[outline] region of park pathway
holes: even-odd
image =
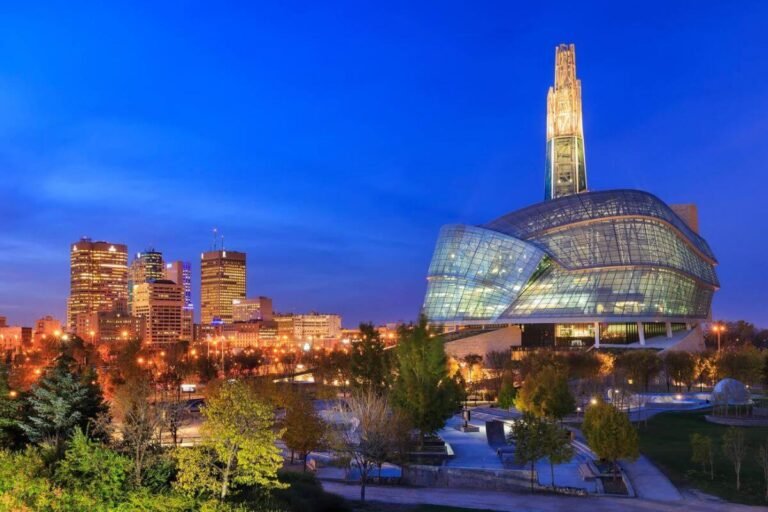
[[[663,502],[640,498],[575,497],[544,495],[517,494],[489,491],[436,488],[417,488],[386,486],[367,486],[366,491],[367,500],[398,504],[426,504],[505,512],[557,512],[565,510],[569,512],[611,512],[615,511],[630,512],[749,512],[765,511],[765,507],[753,507],[720,502],[702,501],[694,498],[671,502]],[[325,490],[351,500],[359,499],[360,490],[358,485],[324,481],[323,486]]]

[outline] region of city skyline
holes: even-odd
[[[579,78],[585,82],[584,124],[591,191],[626,187],[647,190],[669,203],[690,202],[698,205],[701,232],[718,255],[721,286],[714,303],[713,318],[745,319],[768,327],[765,303],[768,276],[750,270],[760,266],[766,242],[753,236],[768,212],[759,189],[765,150],[759,141],[768,104],[758,21],[768,9],[756,3],[752,11],[702,5],[695,17],[677,6],[665,10],[665,19],[635,13],[637,25],[611,25],[627,12],[592,8],[566,15],[550,5],[547,26],[527,30],[543,13],[496,6],[470,12],[451,4],[443,10],[398,7],[383,13],[350,6],[346,17],[361,27],[336,36],[333,12],[315,5],[299,15],[275,7],[256,16],[190,9],[166,35],[162,32],[171,13],[162,7],[140,19],[116,8],[102,7],[91,15],[53,11],[32,21],[18,8],[4,7],[0,51],[0,152],[5,168],[0,200],[0,315],[25,326],[48,313],[64,321],[69,284],[69,244],[83,236],[128,245],[128,255],[155,246],[169,261],[192,261],[193,304],[200,304],[198,255],[210,248],[210,231],[215,225],[226,237],[226,246],[249,254],[248,293],[273,297],[278,311],[338,311],[348,324],[415,319],[424,296],[426,272],[439,225],[452,222],[476,224],[540,200],[547,89],[551,82],[553,48],[560,42],[574,43],[579,49]],[[139,25],[163,51],[137,40]],[[71,46],[54,44],[72,30]],[[250,29],[239,18],[259,21]],[[466,187],[466,176],[477,176],[476,183]]]

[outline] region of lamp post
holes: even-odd
[[[716,333],[717,333],[717,348],[718,354],[721,350],[721,335],[726,329],[725,325],[720,323],[720,324],[717,323],[712,326],[712,330]]]

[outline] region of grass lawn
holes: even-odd
[[[722,436],[728,427],[707,423],[702,412],[689,413],[667,412],[655,416],[649,420],[647,426],[640,426],[639,432],[641,452],[653,461],[676,485],[692,487],[733,502],[764,505],[765,483],[762,470],[756,458],[759,445],[768,443],[768,427],[758,427],[744,428],[747,453],[741,472],[741,491],[737,493],[735,486],[735,473],[732,465],[724,455],[722,449]],[[700,466],[691,462],[691,452],[690,437],[695,432],[709,436],[713,439],[714,463],[714,480],[707,474],[703,473]]]

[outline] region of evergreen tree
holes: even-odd
[[[372,323],[360,323],[360,328],[362,339],[352,345],[350,365],[351,383],[352,387],[359,390],[372,390],[380,393],[384,392],[389,388],[392,378],[391,360],[388,352],[384,351],[385,346],[379,332]]]
[[[72,370],[73,360],[69,356],[62,354],[37,385],[33,387],[26,401],[27,414],[19,425],[29,440],[34,443],[50,442],[54,447],[57,454],[61,454],[65,442],[77,428],[89,433],[92,421],[107,411],[107,407],[105,403],[98,383],[88,371],[82,375]]]
[[[0,363],[0,448],[16,448],[21,444],[23,435],[19,426],[21,407],[22,402],[17,395],[12,395],[8,380],[8,374],[6,366]]]
[[[393,398],[395,406],[399,408],[411,424],[419,430],[421,439],[426,435],[435,432],[444,426],[446,420],[452,416],[460,407],[463,396],[463,389],[459,379],[449,376],[447,361],[442,342],[428,325],[426,317],[422,316],[417,324],[400,328],[397,351],[398,374],[393,389]]]

